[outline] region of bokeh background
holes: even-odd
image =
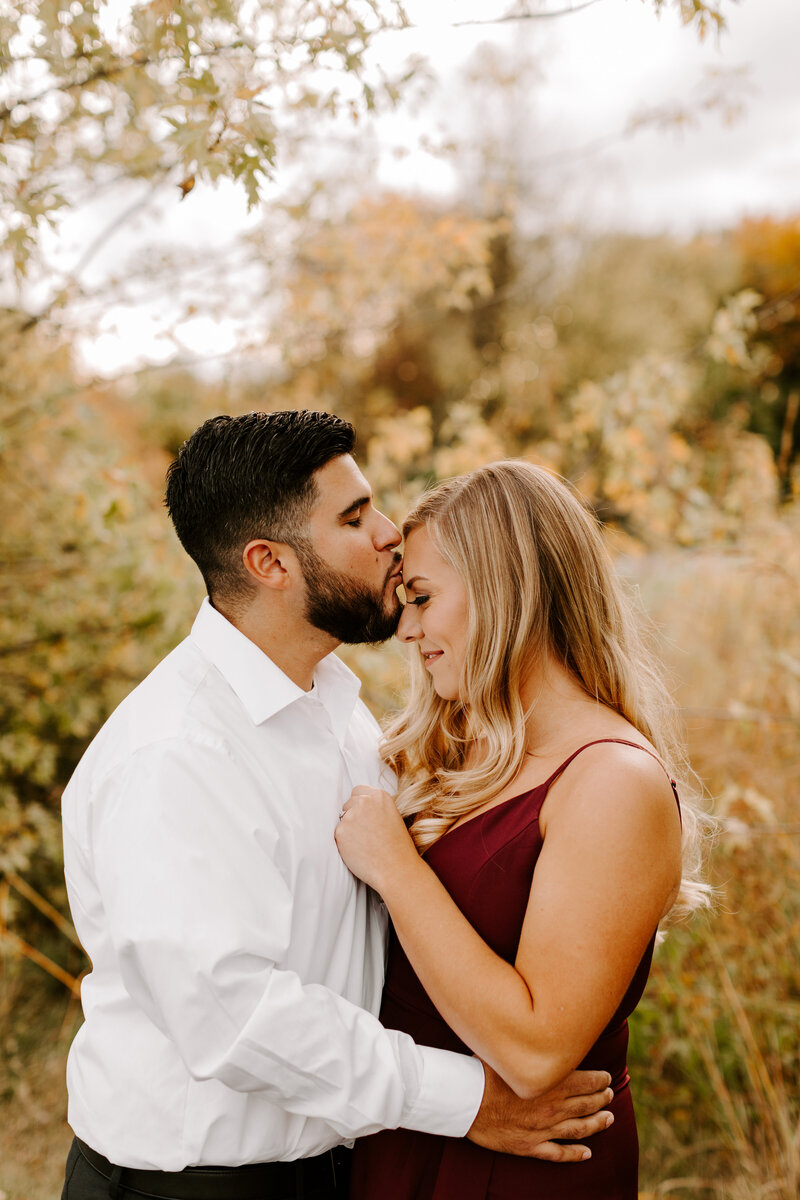
[[[80,1018],[78,988],[85,961],[69,921],[61,869],[59,792],[106,714],[186,632],[203,592],[162,510],[163,472],[182,439],[209,414],[289,407],[327,408],[355,421],[361,461],[383,508],[397,520],[428,483],[506,455],[543,463],[571,479],[603,518],[610,548],[648,620],[684,714],[689,755],[720,825],[708,867],[719,894],[714,913],[670,934],[659,950],[646,996],[632,1022],[632,1063],[643,1146],[642,1195],[722,1200],[791,1200],[800,1181],[800,786],[800,90],[796,66],[800,13],[796,0],[578,0],[392,3],[388,0],[153,0],[149,3],[26,0],[0,7],[0,1190],[3,1200],[54,1200],[68,1143],[63,1059]],[[378,716],[396,707],[403,685],[403,656],[391,647],[347,651]]]

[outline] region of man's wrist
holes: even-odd
[[[403,1123],[405,1127],[443,1136],[460,1138],[465,1136],[473,1125],[483,1101],[485,1082],[483,1063],[476,1057],[430,1047],[418,1046],[423,1058],[423,1071],[419,1092],[404,1117]]]

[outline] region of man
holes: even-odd
[[[554,1146],[548,1139],[589,1135],[609,1123],[604,1112],[586,1118],[610,1098],[603,1073],[583,1074],[535,1104],[523,1104],[477,1059],[420,1046],[377,1022],[384,958],[384,915],[380,901],[349,874],[335,850],[334,831],[343,803],[356,783],[379,783],[378,727],[358,698],[358,681],[331,652],[342,642],[383,641],[399,621],[399,531],[373,506],[369,487],[352,457],[353,427],[327,413],[283,412],[210,419],[194,433],[170,468],[166,501],[179,538],[202,572],[209,593],[188,636],[120,706],[91,744],[64,794],[65,869],[75,925],[94,967],[83,983],[84,1024],[73,1045],[68,1063],[69,1119],[76,1136],[67,1165],[65,1200],[141,1195],[223,1200],[346,1196],[346,1153],[332,1150],[356,1136],[399,1125],[473,1140],[499,1149],[565,1159],[582,1157],[582,1147]]]

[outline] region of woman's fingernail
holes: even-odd
[[[581,1161],[585,1161],[591,1158],[591,1151],[587,1149],[583,1152],[582,1156]]]
[[[609,1113],[606,1118],[605,1123],[606,1128],[613,1124],[614,1120],[614,1115]]]

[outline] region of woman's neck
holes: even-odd
[[[565,741],[565,732],[573,730],[603,707],[600,702],[589,696],[581,685],[563,665],[548,654],[536,661],[526,676],[521,687],[521,699],[527,715],[525,724],[527,749],[540,756],[546,755],[550,747],[556,747]]]
[[[614,723],[622,719],[589,695],[566,668],[548,655],[543,661],[539,659],[527,672],[520,688],[520,696],[525,714],[525,748],[527,753],[542,759],[560,753],[566,744],[570,744],[597,723],[598,717],[611,718]],[[486,755],[487,747],[479,729],[469,726],[468,741],[463,766],[468,769],[474,767]]]

